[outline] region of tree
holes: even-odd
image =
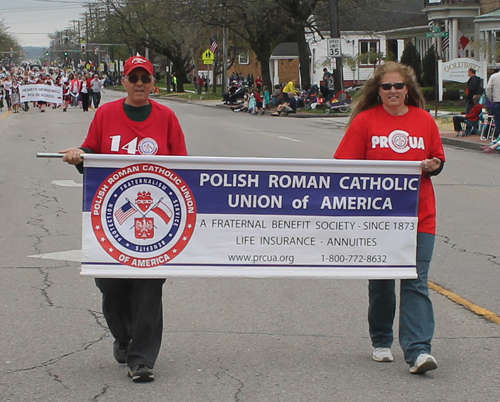
[[[239,51],[245,48],[244,43],[240,37],[236,37],[234,36],[228,41],[227,46],[227,54],[226,67],[228,71],[235,63],[239,55]],[[215,53],[215,58],[213,66],[213,80],[212,87],[213,93],[217,93],[216,92],[217,83],[216,78],[223,73],[224,69],[223,51],[222,48],[223,39],[217,39],[217,35],[211,35],[211,37],[216,38],[219,46]],[[222,88],[223,94],[226,89],[225,86],[227,84],[227,80],[224,78],[220,81],[222,81]],[[219,36],[222,37],[222,34]]]
[[[410,41],[406,46],[403,52],[401,59],[401,63],[409,66],[413,68],[418,82],[422,81],[421,80],[421,73],[422,71],[420,54],[418,52],[414,44]]]
[[[422,63],[423,67],[423,86],[435,86],[436,82],[436,54],[435,49],[433,44],[428,50],[425,55]]]
[[[249,0],[188,0],[184,3],[189,9],[191,14],[195,14],[199,21],[210,26],[225,27],[236,36],[242,39],[253,52],[260,63],[263,84],[271,88],[271,79],[269,61],[275,47],[282,42],[287,40],[290,34],[289,30],[285,29],[286,14],[280,6],[276,4],[274,0],[261,0],[257,1]]]
[[[187,74],[194,68],[193,61],[194,54],[201,54],[200,40],[197,34],[199,30],[190,14],[186,13],[181,1],[172,0],[168,1],[140,0],[129,1],[125,0],[105,0],[107,5],[119,19],[122,32],[131,48],[144,52],[146,48],[151,49],[157,53],[166,56],[172,63],[173,69],[176,73],[179,93],[183,91],[183,86],[187,79]]]
[[[279,5],[285,12],[288,18],[285,19],[284,26],[290,30],[290,36],[293,41],[297,42],[299,53],[300,71],[301,81],[305,89],[309,89],[311,83],[310,68],[310,55],[309,46],[306,39],[306,30],[314,30],[311,17],[314,13],[316,7],[321,0],[275,0],[275,3]]]
[[[14,37],[8,31],[9,28],[5,26],[3,19],[0,23],[0,60],[3,59],[10,60],[14,57],[19,57],[22,52],[22,48]]]

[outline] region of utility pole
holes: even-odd
[[[227,50],[228,42],[228,28],[224,26],[223,31],[223,58],[222,63],[223,67],[222,80],[221,79],[222,85],[222,94],[224,94],[226,90],[228,85],[227,80],[227,68],[228,48]]]
[[[330,27],[330,37],[333,39],[338,38],[340,41],[340,30],[338,22],[339,18],[338,5],[338,0],[329,0]],[[332,73],[334,80],[334,86],[335,94],[343,90],[343,75],[342,56],[340,53],[340,57],[335,57],[335,68]]]

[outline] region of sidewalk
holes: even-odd
[[[441,131],[441,136],[443,144],[455,146],[467,149],[475,150],[480,151],[480,145],[487,145],[491,143],[491,139],[486,140],[484,141],[480,140],[480,135],[473,135],[465,137],[457,137],[455,131]]]

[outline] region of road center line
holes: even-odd
[[[290,141],[297,142],[302,142],[302,141],[286,137],[282,136],[279,136],[279,138],[285,139]]]
[[[429,288],[443,295],[454,302],[468,309],[477,315],[482,316],[486,319],[500,326],[500,317],[494,313],[475,304],[448,290],[430,281],[428,281]]]

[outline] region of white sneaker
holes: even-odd
[[[425,354],[420,354],[417,358],[413,366],[410,367],[410,373],[415,374],[419,374],[436,369],[437,367],[437,363],[435,359],[432,355],[424,353]]]
[[[391,362],[394,360],[391,352],[390,348],[374,348],[373,350],[372,357],[374,361],[381,362]]]

